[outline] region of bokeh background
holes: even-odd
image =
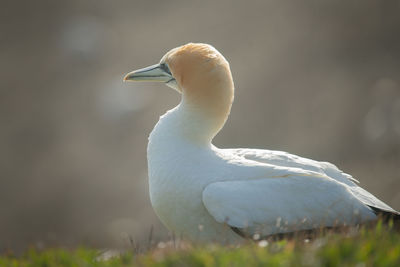
[[[169,49],[188,42],[207,42],[220,50],[230,62],[236,87],[236,96],[230,119],[213,142],[220,147],[252,147],[282,150],[325,161],[332,162],[361,181],[361,185],[395,208],[400,208],[400,1],[193,1],[77,1],[6,1],[2,0],[0,14],[0,249],[22,250],[30,246],[74,246],[81,244],[98,247],[129,246],[129,238],[138,243],[146,242],[152,229],[154,239],[167,238],[168,233],[158,220],[151,207],[148,194],[146,156],[147,137],[160,115],[177,104],[181,96],[162,84],[122,83],[122,77],[128,71],[156,63]]]

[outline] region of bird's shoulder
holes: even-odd
[[[318,161],[303,157],[283,151],[258,149],[237,148],[235,149],[224,149],[225,153],[241,158],[246,161],[250,161],[262,164],[267,164],[279,169],[286,170],[290,173],[297,170],[297,171],[316,174],[329,177],[335,180],[348,185],[353,186],[355,182],[359,182],[348,174],[341,171],[338,167],[333,164],[328,162]]]

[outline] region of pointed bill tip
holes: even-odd
[[[130,73],[129,73],[125,75],[123,79],[123,82],[131,81],[130,78]]]

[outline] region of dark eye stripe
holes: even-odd
[[[171,75],[172,75],[167,64],[165,63],[161,63],[160,66],[161,69]]]

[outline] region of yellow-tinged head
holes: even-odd
[[[199,43],[190,43],[171,50],[164,55],[159,63],[146,68],[140,69],[129,73],[125,76],[124,81],[154,81],[163,82],[183,94],[182,101],[185,105],[202,113],[209,117],[213,118],[215,131],[218,132],[228,117],[234,94],[234,86],[230,69],[229,64],[225,58],[211,45]]]

